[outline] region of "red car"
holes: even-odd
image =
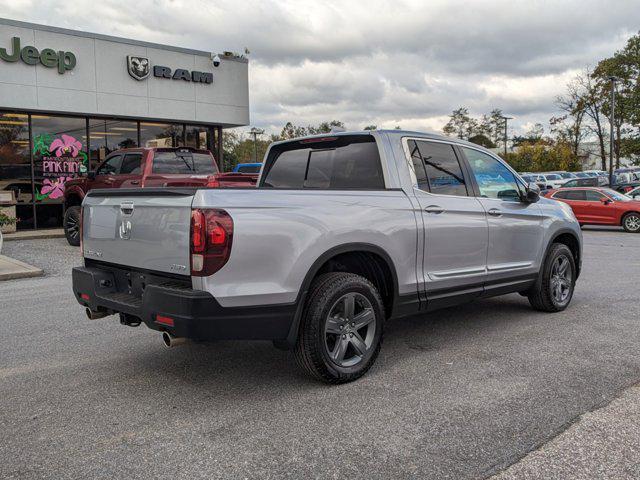
[[[640,231],[640,202],[620,193],[608,188],[563,188],[549,191],[545,197],[564,202],[570,205],[580,224],[609,225],[621,226],[628,232],[636,233]]]
[[[207,150],[198,150],[188,147],[166,148],[134,148],[117,150],[108,155],[95,171],[90,171],[85,175],[66,182],[64,194],[65,211],[63,224],[66,237],[70,245],[78,246],[80,242],[79,232],[80,206],[85,195],[91,189],[117,188],[174,187],[255,187],[258,174],[221,173],[211,152]]]

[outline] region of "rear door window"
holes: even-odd
[[[552,198],[557,198],[576,201],[584,201],[586,197],[585,196],[585,191],[581,190],[566,190],[564,191],[560,191],[555,194]]]
[[[141,168],[142,154],[138,153],[131,154],[127,154],[125,155],[120,168],[120,174],[131,174],[133,175],[141,173]]]
[[[451,144],[423,141],[416,141],[416,143],[426,175],[428,183],[428,191],[434,194],[443,195],[468,196],[468,193],[465,178],[459,161]],[[416,161],[412,156],[415,165]]]
[[[266,172],[261,186],[270,188],[317,189],[384,189],[384,179],[377,145],[371,135],[327,137],[320,139],[309,139],[282,144],[274,147],[270,153],[265,168]]]

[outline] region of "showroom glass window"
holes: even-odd
[[[32,128],[33,153],[34,167],[34,191],[37,221],[38,228],[58,227],[62,225],[65,182],[77,176],[83,165],[86,169],[89,165],[87,150],[86,125],[86,118],[39,115],[32,115]]]
[[[140,147],[175,147],[184,146],[184,126],[180,124],[140,122]]]
[[[185,130],[185,146],[192,147],[198,149],[207,149],[213,152],[213,140],[210,128],[202,126],[186,125]]]
[[[17,201],[16,215],[19,220],[16,228],[33,228],[33,197],[31,175],[31,166],[29,140],[28,115],[24,114],[5,112],[0,112],[0,190],[13,190]]]
[[[138,129],[137,122],[103,119],[90,119],[89,122],[91,168],[94,169],[113,151],[124,148],[133,148],[138,146]]]

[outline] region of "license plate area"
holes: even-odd
[[[112,292],[122,293],[133,296],[137,298],[142,298],[145,288],[149,285],[173,285],[185,288],[192,288],[191,277],[180,276],[128,268],[86,259],[85,263],[87,267],[97,267],[111,273],[114,285],[100,285],[100,287],[105,287]]]

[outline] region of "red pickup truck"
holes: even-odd
[[[108,155],[95,171],[90,171],[85,175],[66,182],[64,195],[65,211],[63,224],[66,237],[70,245],[78,246],[80,242],[79,229],[80,207],[87,192],[92,189],[178,186],[183,187],[255,187],[258,174],[221,173],[211,152],[207,150],[199,150],[187,147],[169,148],[158,148],[135,148],[118,150]]]

